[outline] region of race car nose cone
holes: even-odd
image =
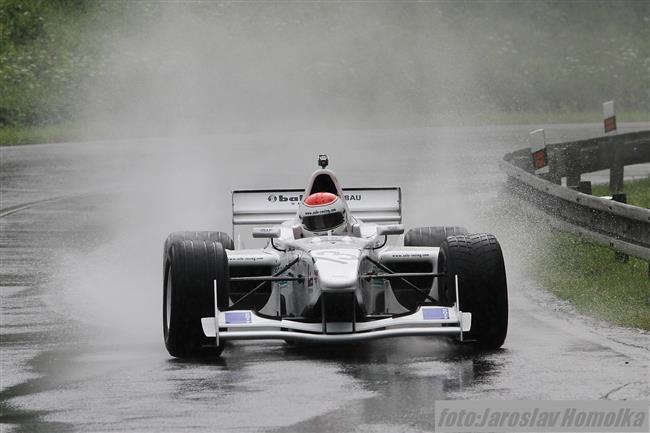
[[[340,290],[347,289],[354,290],[357,284],[357,280],[356,276],[351,278],[349,275],[329,275],[325,277],[321,275],[320,277],[321,289],[325,290],[332,289]]]
[[[311,254],[314,259],[319,276],[321,289],[323,290],[334,289],[338,290],[345,289],[355,290],[358,282],[358,268],[360,255],[360,251],[356,249],[324,249],[322,250],[312,251]]]

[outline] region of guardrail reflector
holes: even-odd
[[[537,170],[542,168],[546,166],[547,164],[547,153],[545,148],[539,150],[532,153],[533,163],[534,168]]]
[[[449,313],[448,308],[442,307],[422,307],[423,320],[436,320],[449,319]]]

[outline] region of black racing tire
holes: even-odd
[[[404,246],[411,246],[439,247],[448,236],[460,235],[464,235],[468,234],[468,230],[464,227],[452,226],[435,226],[431,227],[421,227],[410,229],[404,237]]]
[[[205,337],[202,329],[201,317],[214,317],[214,280],[216,280],[218,289],[217,304],[220,310],[225,309],[229,302],[229,276],[227,255],[223,244],[215,240],[206,239],[200,240],[184,240],[179,238],[170,240],[166,245],[164,265],[163,298],[163,330],[165,345],[171,356],[182,358],[206,356],[219,356],[223,349],[223,344],[216,346],[214,339]]]
[[[439,294],[443,305],[452,305],[456,302],[454,275],[458,275],[458,287],[461,311],[472,313],[471,330],[463,334],[463,340],[470,340],[479,349],[494,350],[502,346],[506,338],[508,322],[508,302],[506,272],[501,248],[497,240],[492,234],[480,234],[450,236],[441,244],[438,261],[438,271],[449,275],[441,280]]]
[[[166,239],[163,253],[166,254],[171,243],[175,241],[192,240],[197,240],[214,241],[219,242],[223,245],[225,249],[234,250],[234,243],[231,237],[227,234],[223,232],[213,231],[178,231],[170,234]]]

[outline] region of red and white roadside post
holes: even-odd
[[[603,115],[604,131],[606,135],[611,132],[616,133],[617,127],[615,111],[615,104],[613,100],[609,101],[603,103]]]
[[[613,192],[619,192],[623,190],[624,168],[624,150],[622,145],[618,145],[612,140],[609,145],[610,167],[610,190]],[[604,131],[606,135],[615,135],[617,131],[617,126],[614,100],[603,103],[603,119]]]
[[[549,174],[548,155],[546,146],[544,129],[536,129],[538,130],[531,131],[529,135],[529,141],[533,168],[536,175],[545,174]]]

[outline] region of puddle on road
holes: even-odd
[[[290,347],[282,343],[258,342],[236,343],[227,349],[222,359],[185,361],[168,359],[162,347],[126,347],[92,344],[73,352],[59,351],[44,353],[35,369],[48,378],[35,381],[8,401],[13,407],[22,408],[21,416],[32,416],[46,425],[59,426],[74,425],[88,431],[117,428],[134,431],[172,431],[193,426],[215,426],[242,431],[290,427],[296,431],[318,431],[343,430],[352,423],[363,427],[370,419],[377,425],[367,427],[374,432],[394,422],[411,426],[416,430],[430,430],[432,426],[433,401],[487,379],[499,370],[497,365],[465,350],[442,342],[419,338],[379,341],[346,347]]]
[[[407,339],[369,342],[357,348],[340,349],[333,353],[327,349],[315,349],[307,354],[318,362],[328,362],[336,364],[363,389],[372,394],[368,397],[355,400],[348,404],[291,426],[291,431],[345,431],[353,425],[357,431],[421,431],[433,431],[434,400],[446,399],[450,393],[471,387],[477,383],[486,381],[500,370],[497,362],[484,359],[481,355],[443,340],[420,338],[405,338]]]

